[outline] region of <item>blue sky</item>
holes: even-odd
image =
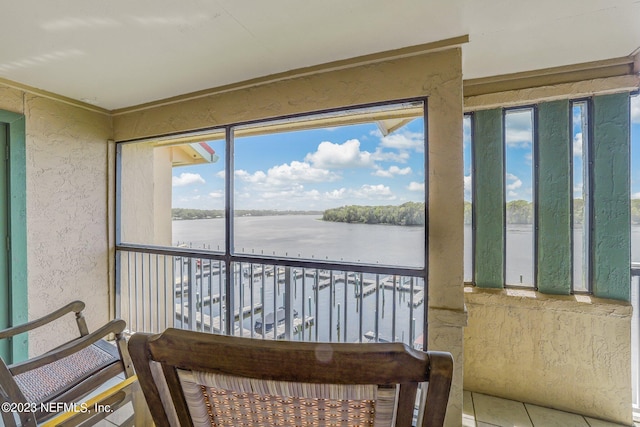
[[[237,138],[235,144],[235,209],[319,210],[352,204],[369,205],[401,204],[407,201],[423,201],[424,185],[423,120],[417,119],[384,138],[375,124],[367,124],[282,133],[253,137]],[[224,141],[209,141],[210,145],[221,158],[216,164],[173,168],[173,207],[204,209],[224,209]],[[532,133],[531,110],[513,110],[506,115],[507,200],[532,200]],[[640,96],[631,98],[631,198],[640,198]],[[574,197],[579,197],[581,189],[581,172],[580,151],[582,134],[578,109],[574,109],[573,149],[574,153]],[[470,158],[470,120],[464,119],[464,139],[465,161],[464,168],[465,200],[471,200]]]
[[[424,201],[424,154],[423,150],[424,128],[422,119],[417,119],[384,137],[374,123],[235,138],[235,209],[319,210],[352,204],[367,205],[397,205],[409,201]],[[214,164],[173,168],[173,207],[208,209],[224,209],[224,141],[209,141],[210,145],[221,158]]]
[[[532,152],[532,132],[531,115],[530,110],[516,110],[508,113],[505,119],[507,147],[505,151],[507,165],[505,186],[507,193],[506,197],[507,201],[520,199],[532,201],[532,170],[531,166]],[[640,199],[640,96],[633,96],[631,102],[631,198]],[[574,188],[574,197],[581,197],[582,183],[582,127],[580,118],[581,108],[575,107],[573,111],[573,120]],[[469,118],[465,116],[464,127],[464,152],[465,162],[464,169],[465,191],[465,200],[471,201],[471,131]]]

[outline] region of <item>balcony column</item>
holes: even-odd
[[[453,354],[454,360],[454,375],[445,425],[450,426],[459,426],[461,422],[463,395],[463,329],[466,324],[466,313],[464,305],[463,282],[463,243],[464,239],[463,216],[463,128],[462,81],[460,49],[456,49],[458,61],[451,61],[451,67],[458,67],[456,73],[435,86],[428,99],[428,264],[429,299],[428,310],[428,349],[445,349]]]

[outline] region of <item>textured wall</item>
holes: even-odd
[[[630,161],[630,116],[629,93],[595,96],[593,102],[593,176],[594,183],[593,194],[593,238],[594,242],[593,293],[600,297],[630,301],[630,270],[629,266],[630,254]]]
[[[107,231],[107,141],[111,135],[110,117],[40,97],[27,95],[25,101],[27,140],[27,184],[29,295],[29,318],[36,318],[52,308],[75,299],[81,299],[87,303],[86,317],[91,331],[108,320],[108,297],[111,286],[108,279],[109,253]],[[30,343],[32,352],[46,346],[55,333],[31,337]]]
[[[537,278],[537,287],[541,292],[549,294],[567,294],[571,293],[572,269],[572,256],[571,205],[573,194],[571,186],[572,178],[570,142],[572,138],[569,133],[570,125],[570,108],[568,99],[538,104],[538,173],[536,209],[538,217]]]
[[[503,109],[494,109],[476,112],[473,119],[474,133],[474,178],[475,192],[474,196],[475,246],[474,278],[477,285],[481,287],[502,288],[504,283],[504,252],[505,248],[504,229],[505,224],[504,203],[504,148],[502,140],[503,124]]]
[[[80,299],[87,303],[86,315],[90,328],[94,329],[108,320],[109,298],[108,260],[109,254],[107,231],[107,141],[111,136],[111,120],[109,116],[89,111],[47,98],[0,86],[0,109],[24,114],[26,119],[27,225],[27,248],[29,319],[33,319],[73,300]],[[73,329],[62,322],[56,322],[47,333],[32,333],[29,342],[31,355],[36,354],[56,344],[58,338],[69,336]]]
[[[586,297],[558,296],[545,295],[531,291],[499,290],[484,290],[476,288],[466,288],[465,297],[469,315],[465,335],[465,389],[532,403],[631,425],[630,323],[632,307],[625,303]]]

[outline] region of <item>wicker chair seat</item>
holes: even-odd
[[[28,359],[9,363],[0,357],[0,403],[23,404],[30,411],[0,412],[1,424],[10,427],[34,427],[53,416],[59,411],[64,410],[64,404],[77,402],[112,378],[122,374],[129,378],[134,374],[132,364],[127,349],[124,333],[127,324],[122,319],[114,319],[90,333],[83,314],[85,304],[81,301],[74,301],[42,317],[0,331],[0,340],[7,339],[39,329],[47,327],[54,321],[68,319],[73,316],[80,335],[43,354],[33,356]],[[104,339],[110,336],[115,336],[114,346]]]
[[[195,426],[238,427],[287,426],[389,426],[394,415],[397,393],[397,387],[383,388],[373,385],[314,384],[279,381],[268,381],[193,371],[177,370],[184,392],[185,398]]]
[[[121,363],[116,347],[104,342],[98,342],[71,355],[49,364],[15,376],[15,380],[28,402],[39,403],[49,401],[85,379],[93,375],[99,370],[115,363]]]

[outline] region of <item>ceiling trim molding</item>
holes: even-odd
[[[4,86],[37,96],[50,99],[93,112],[99,113],[105,115],[111,116],[112,112],[110,110],[91,104],[41,89],[35,88],[31,86],[3,78],[0,77],[0,86]]]
[[[513,107],[563,99],[573,99],[584,98],[598,95],[636,91],[640,86],[640,75],[625,75],[621,76],[595,79],[537,87],[490,93],[481,95],[464,97],[464,111],[469,112],[496,108]]]
[[[215,88],[204,90],[130,107],[113,110],[113,115],[121,115],[186,101],[263,85],[285,80],[350,68],[429,53],[452,48],[469,42],[469,35],[465,35],[439,41],[361,56],[293,70],[248,80]]]
[[[465,98],[491,94],[495,93],[549,86],[599,79],[627,76],[631,76],[637,73],[638,54],[624,57],[544,69],[475,79],[463,80],[463,91]]]

